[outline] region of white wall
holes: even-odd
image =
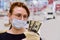
[[[54,19],[47,21],[43,22],[43,23],[40,29],[40,36],[41,36],[43,40],[60,40],[60,16],[56,16],[56,19]]]

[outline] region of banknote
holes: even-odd
[[[29,23],[29,30],[37,33],[40,28],[42,23],[39,21],[30,20]]]

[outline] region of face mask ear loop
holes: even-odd
[[[12,27],[12,24],[9,29],[9,31]]]
[[[12,25],[9,19],[9,24],[10,26],[9,31],[12,27]]]

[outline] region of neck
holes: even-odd
[[[11,29],[7,31],[8,33],[15,34],[21,34],[25,32],[25,29],[24,28],[18,29],[17,29],[13,27]]]

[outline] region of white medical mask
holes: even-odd
[[[28,21],[19,20],[14,18],[11,23],[13,24],[11,25],[17,29],[24,28],[26,28],[27,22]]]

